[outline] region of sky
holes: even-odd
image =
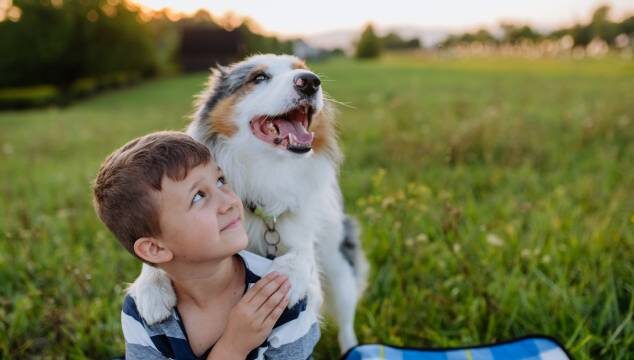
[[[192,13],[198,9],[203,8],[218,16],[230,11],[253,18],[268,32],[283,35],[308,35],[336,30],[361,28],[365,23],[372,22],[379,27],[402,26],[416,26],[462,30],[484,26],[493,27],[502,20],[510,20],[527,23],[537,27],[553,28],[587,20],[593,9],[607,1],[593,0],[456,0],[432,1],[400,0],[377,1],[371,0],[362,1],[328,0],[307,1],[265,0],[134,0],[153,9],[168,7],[181,12]],[[626,13],[634,14],[634,0],[612,0],[607,2],[612,6],[613,17],[620,18]]]

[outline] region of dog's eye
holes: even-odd
[[[256,83],[257,84],[267,80],[271,78],[266,74],[264,73],[261,73],[252,78],[252,82]]]

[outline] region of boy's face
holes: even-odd
[[[174,181],[165,176],[162,181],[162,190],[158,193],[159,215],[161,230],[160,238],[164,244],[174,255],[173,259],[182,262],[202,262],[221,259],[232,255],[246,248],[248,240],[243,224],[243,204],[225,181],[223,174],[212,159],[208,164],[198,166],[190,170],[186,178],[181,181]]]

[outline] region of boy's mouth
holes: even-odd
[[[225,225],[220,229],[220,232],[223,232],[221,231],[232,229],[238,226],[239,225],[241,220],[240,216],[237,216],[237,217]]]
[[[313,107],[309,105],[297,107],[284,114],[258,116],[251,120],[250,124],[251,130],[256,137],[274,146],[283,148],[295,153],[304,153],[311,150],[314,137],[313,133],[309,131],[314,111]]]

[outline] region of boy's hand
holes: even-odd
[[[263,343],[270,333],[275,323],[282,314],[288,303],[288,293],[290,286],[287,276],[276,273],[270,273],[258,281],[253,287],[249,289],[239,302],[231,310],[225,331],[214,348],[219,345],[231,353],[238,354],[243,358],[252,350]]]

